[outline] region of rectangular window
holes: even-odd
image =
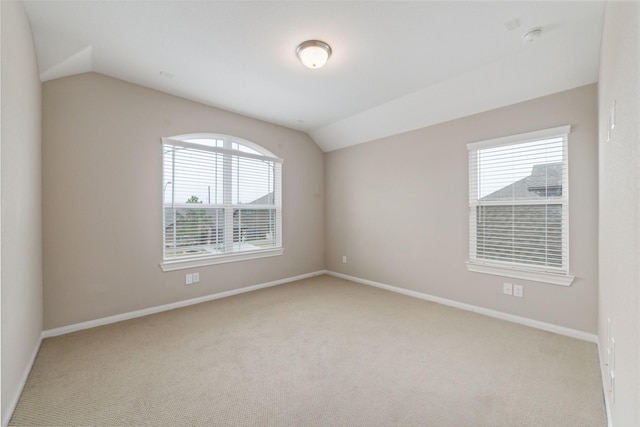
[[[167,270],[281,254],[281,160],[263,155],[255,150],[226,140],[185,141],[163,139],[163,269]]]
[[[567,145],[570,126],[556,128],[468,144],[469,160],[469,210],[470,250],[468,266],[469,270],[561,284],[570,284],[568,261],[568,170]]]

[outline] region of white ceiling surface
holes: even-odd
[[[259,1],[52,1],[23,2],[32,27],[42,81],[84,72],[93,71],[192,100],[307,132],[325,152],[596,82],[604,11],[603,1],[497,1],[331,2]],[[325,68],[315,70],[304,68],[294,53],[298,44],[309,39],[320,39],[332,45],[333,53]],[[521,36],[534,27],[543,28],[541,38],[527,44]],[[519,27],[509,30],[505,24],[517,18]]]

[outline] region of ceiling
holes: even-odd
[[[23,2],[32,27],[41,81],[92,71],[241,114],[307,132],[324,151],[330,151],[588,84],[597,81],[604,10],[603,1],[381,1],[64,1],[51,0]],[[306,69],[294,54],[298,44],[311,38],[330,43],[333,53],[324,69]],[[543,29],[539,39],[527,43],[522,36],[535,27]]]

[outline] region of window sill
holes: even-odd
[[[561,274],[557,274],[544,272],[520,270],[512,268],[475,263],[467,260],[466,264],[469,271],[500,276],[540,282],[564,286],[570,286],[576,276]]]
[[[283,255],[284,251],[284,248],[273,249],[247,252],[242,252],[225,255],[218,255],[213,257],[189,258],[191,259],[179,260],[165,261],[160,264],[160,268],[165,272],[206,266],[232,262],[242,261]]]

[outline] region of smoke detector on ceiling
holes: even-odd
[[[524,40],[529,43],[534,41],[540,37],[542,32],[542,28],[534,28],[523,35]]]

